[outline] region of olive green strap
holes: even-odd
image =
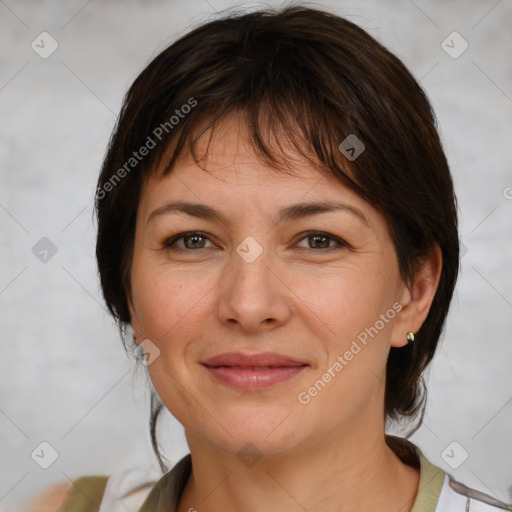
[[[440,468],[432,464],[425,456],[420,448],[407,439],[392,435],[386,434],[385,439],[387,444],[397,455],[403,462],[420,470],[420,476],[418,488],[416,496],[411,508],[411,512],[435,512],[444,482],[445,476],[445,472]]]
[[[82,476],[72,481],[72,486],[68,493],[66,500],[58,512],[99,512],[108,478],[108,476]]]
[[[169,471],[156,483],[150,492],[139,511],[140,512],[176,512],[181,494],[192,471],[191,454],[188,453]]]
[[[420,478],[417,495],[412,507],[411,512],[434,512],[436,508],[443,485],[445,477],[444,471],[440,468],[432,464],[424,455],[419,448],[416,449],[421,461],[421,469]]]

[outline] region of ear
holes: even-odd
[[[428,256],[410,284],[402,283],[399,301],[402,308],[396,316],[391,337],[391,346],[396,347],[401,347],[407,344],[407,333],[411,332],[415,333],[420,329],[428,314],[438,286],[442,267],[442,254],[439,247],[436,243]]]

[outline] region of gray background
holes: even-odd
[[[112,474],[131,467],[155,466],[148,435],[148,387],[144,371],[134,372],[135,359],[126,356],[112,320],[106,313],[99,290],[94,252],[95,226],[92,217],[93,194],[100,163],[125,90],[153,55],[197,23],[215,17],[215,12],[238,4],[217,0],[191,0],[167,2],[73,1],[26,1],[0,0],[0,106],[1,110],[0,273],[1,331],[0,386],[0,510],[10,510],[51,483],[91,473]],[[464,249],[461,274],[443,341],[430,370],[428,407],[423,427],[412,437],[429,459],[463,482],[505,501],[512,501],[512,284],[511,273],[512,251],[512,129],[512,2],[504,1],[400,1],[320,2],[361,25],[400,57],[425,88],[437,114],[441,135],[453,172],[460,205],[461,233]],[[181,426],[166,413],[161,429],[165,452],[172,463],[188,452]],[[43,440],[51,444],[60,456],[47,470],[41,468],[30,456]],[[449,56],[441,42],[455,30],[469,43],[469,48],[456,59]],[[45,60],[30,47],[45,30],[59,43],[56,51]],[[31,250],[42,237],[48,237],[58,250],[45,264]],[[464,449],[470,456],[456,469],[446,462],[461,459]],[[266,4],[249,2],[244,5],[252,9]],[[448,41],[458,51],[461,40]],[[444,451],[454,440],[459,444]]]

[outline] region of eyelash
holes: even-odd
[[[326,238],[336,242],[338,247],[334,246],[316,249],[312,248],[305,248],[301,247],[300,249],[308,249],[317,252],[323,252],[350,246],[348,243],[338,237],[325,232],[317,231],[308,231],[297,241],[300,242],[305,239],[315,236]],[[162,249],[168,250],[187,251],[192,251],[204,249],[209,249],[207,248],[190,249],[188,248],[179,248],[173,247],[178,240],[193,236],[198,236],[210,240],[207,234],[199,231],[190,231],[177,234],[164,242]]]

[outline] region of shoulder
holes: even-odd
[[[100,510],[100,506],[108,479],[108,476],[93,475],[91,476],[82,476],[70,482],[63,482],[52,485],[23,508],[21,512],[70,512],[79,510],[85,512],[96,512]]]
[[[26,504],[25,505],[21,512],[57,512],[64,503],[72,486],[72,482],[61,482],[56,484],[55,484],[48,488],[34,499]]]
[[[418,446],[406,439],[395,436],[386,435],[386,442],[400,457],[403,461],[407,460],[411,466],[414,462],[411,450],[417,455],[420,465],[420,480],[417,495],[411,512],[500,512],[507,511],[512,512],[512,504],[503,502],[496,498],[479,490],[470,487],[458,481],[451,475],[429,461]]]
[[[444,483],[435,512],[449,512],[459,510],[469,512],[499,512],[508,511],[512,512],[512,504],[503,502],[494,497],[479,490],[469,487],[462,483],[457,481],[450,475],[446,473]]]
[[[111,475],[85,475],[68,482],[61,482],[53,485],[22,507],[21,512],[94,512],[123,509],[127,512],[137,512],[152,489],[162,476],[161,471],[153,466],[140,466],[117,472]]]

